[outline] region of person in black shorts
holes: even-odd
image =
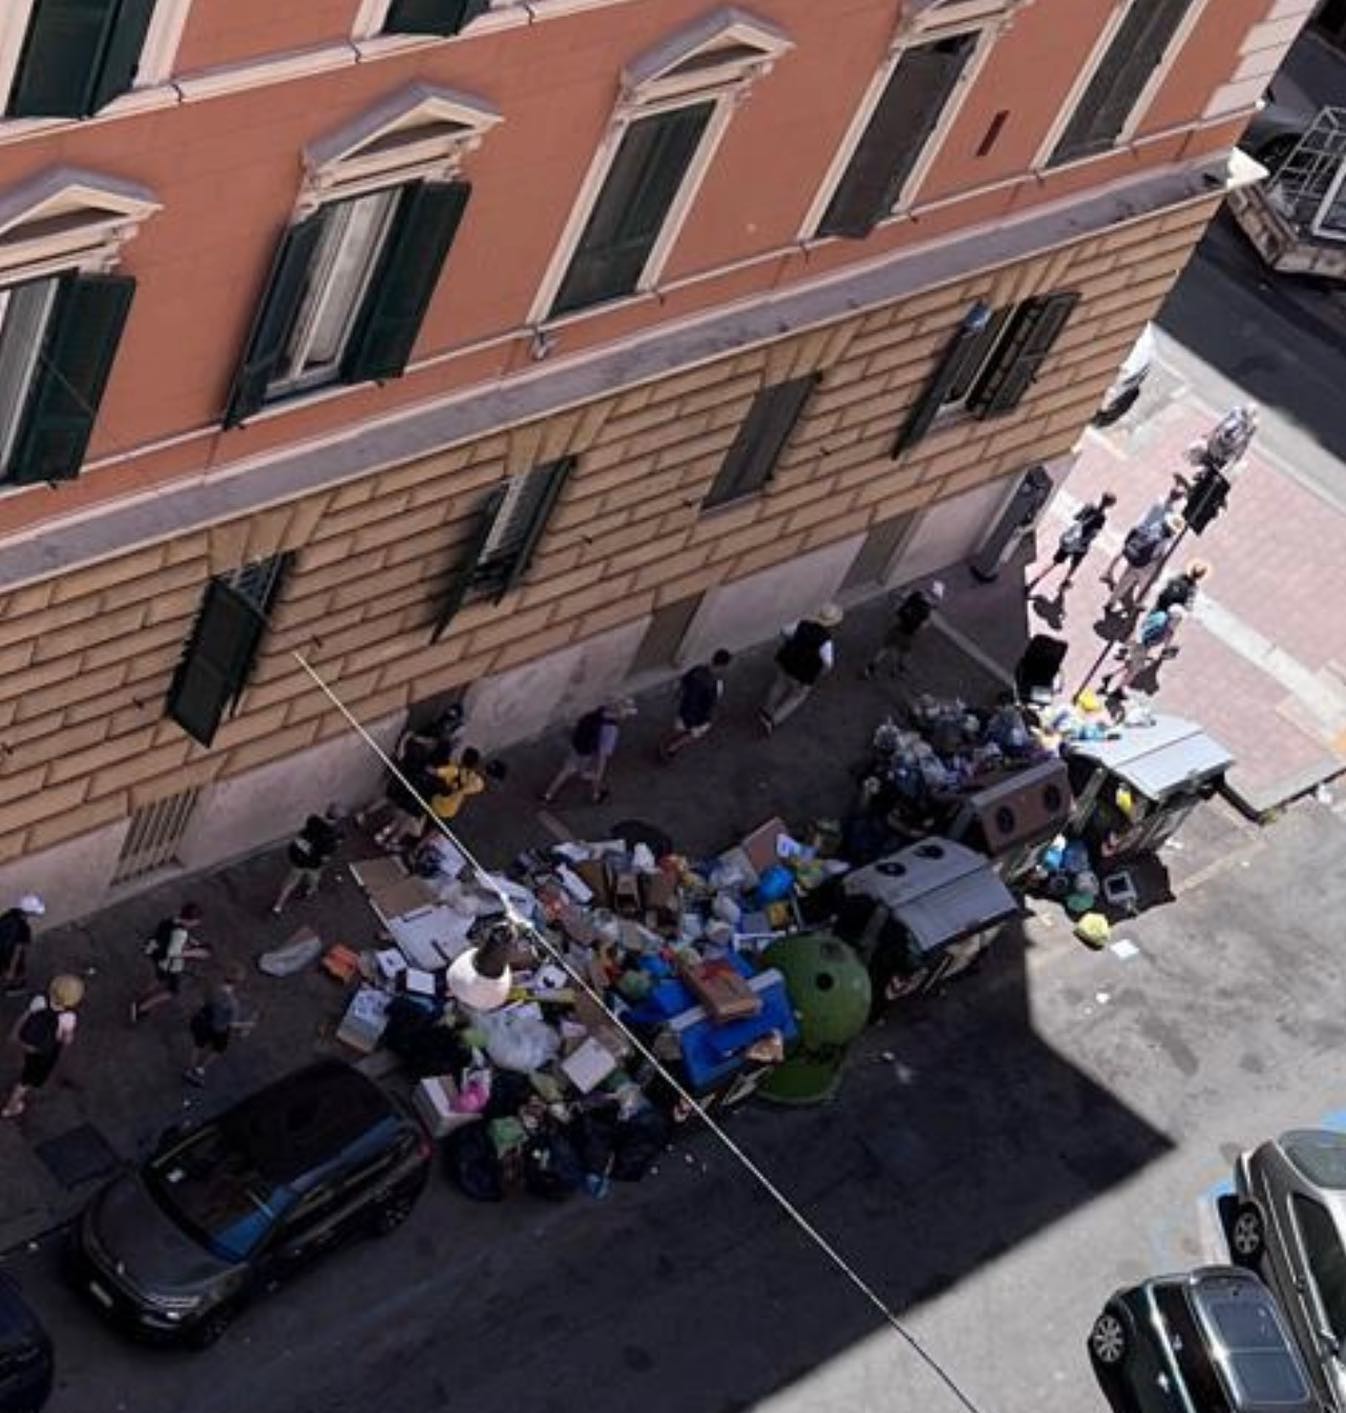
[[[1024,586],[1025,595],[1031,595],[1035,588],[1061,565],[1069,565],[1058,592],[1062,597],[1071,585],[1075,575],[1087,556],[1092,545],[1105,526],[1108,512],[1116,502],[1115,494],[1104,491],[1097,503],[1084,504],[1060,537],[1056,551],[1050,564]]]
[[[22,1049],[24,1057],[21,1073],[0,1113],[1,1118],[16,1119],[25,1112],[28,1096],[46,1084],[64,1051],[73,1040],[77,1021],[76,1011],[84,996],[84,983],[78,976],[58,975],[51,982],[45,995],[35,996],[12,1029],[11,1037]]]
[[[187,902],[172,916],[161,921],[144,947],[154,966],[155,986],[148,992],[131,1003],[130,1020],[133,1026],[146,1014],[173,999],[179,993],[188,960],[209,957],[211,953],[209,947],[193,942],[192,932],[202,919],[202,911],[195,903]]]
[[[208,991],[203,1004],[190,1018],[189,1027],[194,1049],[190,1062],[184,1073],[184,1080],[197,1086],[204,1085],[206,1067],[225,1052],[234,1033],[251,1029],[253,1022],[242,1020],[237,988],[243,978],[243,968],[235,963],[226,967],[224,974]]]

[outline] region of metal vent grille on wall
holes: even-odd
[[[143,806],[133,814],[110,883],[116,885],[137,880],[165,867],[178,863],[177,851],[185,834],[200,792],[200,786]]]

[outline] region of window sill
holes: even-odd
[[[176,106],[181,100],[177,87],[170,83],[162,83],[131,91],[121,95],[95,113],[86,117],[20,117],[0,115],[0,145],[21,141],[71,127],[87,127],[109,120]]]

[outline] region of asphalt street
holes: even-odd
[[[905,1012],[865,1039],[838,1102],[821,1110],[746,1112],[733,1129],[986,1413],[1074,1413],[1097,1406],[1081,1342],[1093,1310],[1118,1282],[1218,1257],[1206,1196],[1224,1179],[1236,1148],[1346,1105],[1339,1063],[1346,1041],[1339,999],[1346,977],[1336,921],[1346,908],[1345,821],[1312,803],[1260,833],[1217,808],[1170,857],[1178,900],[1124,930],[1137,955],[1086,952],[1050,914],[1031,919],[978,976]],[[61,1282],[56,1239],[6,1262],[54,1332],[61,1376],[51,1413],[109,1410],[280,1413],[462,1407],[537,1412],[865,1408],[944,1413],[956,1400],[708,1134],[678,1145],[643,1184],[551,1208],[522,1197],[500,1207],[468,1204],[437,1177],[410,1224],[389,1239],[352,1246],[247,1313],[218,1347],[201,1355],[139,1349],[110,1334]]]

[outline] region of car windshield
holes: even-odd
[[[235,1144],[223,1125],[209,1125],[151,1162],[147,1170],[148,1187],[164,1210],[195,1238],[223,1259],[236,1262],[247,1259],[268,1234],[292,1201],[291,1193],[264,1180],[242,1145]]]
[[[1297,1131],[1285,1135],[1282,1139],[1283,1149],[1294,1165],[1319,1188],[1341,1190],[1346,1190],[1346,1135],[1325,1131]]]
[[[1207,1301],[1206,1310],[1228,1353],[1227,1370],[1242,1403],[1262,1408],[1283,1405],[1299,1407],[1307,1401],[1308,1391],[1298,1367],[1287,1345],[1286,1338],[1269,1305],[1263,1301],[1215,1298]]]

